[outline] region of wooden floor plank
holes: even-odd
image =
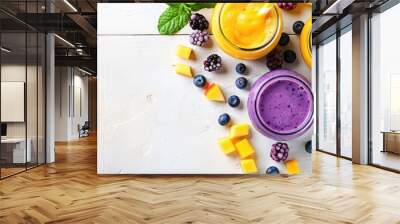
[[[100,176],[96,174],[96,138],[92,136],[78,141],[56,144],[56,163],[43,166],[0,181],[0,223],[386,223],[400,223],[400,175],[368,166],[353,165],[348,161],[317,152],[313,156],[313,172],[312,176],[282,177],[227,176],[148,176],[112,175]]]

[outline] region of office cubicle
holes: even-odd
[[[0,66],[1,66],[0,73],[0,117],[2,133],[0,148],[0,179],[4,178],[37,166],[45,162],[45,59],[46,55],[45,46],[45,34],[18,20],[6,12],[0,10],[0,19],[3,21],[7,20],[10,23],[0,23],[0,43],[1,47]],[[12,7],[18,7],[19,13],[36,13],[43,10],[42,6],[44,1],[36,1],[32,2],[22,1]],[[2,7],[6,3],[0,3]]]

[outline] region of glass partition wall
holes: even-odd
[[[340,138],[340,156],[348,158],[352,158],[352,38],[351,25],[341,31],[341,35],[339,39],[340,44],[339,53],[339,59],[340,79],[339,84],[340,104],[339,108]]]
[[[318,107],[318,145],[318,149],[329,153],[336,154],[337,146],[336,104],[337,86],[336,57],[337,59],[336,50],[336,34],[320,44],[317,51],[318,65],[318,95],[317,99]]]
[[[349,159],[351,159],[352,155],[352,88],[352,38],[351,25],[350,25],[318,44],[316,53],[317,73],[317,150]]]
[[[398,52],[400,52],[400,46],[398,42],[396,29],[392,29],[397,26],[397,24],[400,19],[400,3],[385,11],[372,15],[370,31],[371,39],[370,53],[371,57],[370,90],[370,154],[369,162],[374,165],[384,168],[400,172],[400,102],[399,98],[400,94],[400,69],[398,59]]]
[[[4,178],[37,166],[41,164],[45,163],[45,70],[45,61],[46,57],[45,48],[45,34],[39,32],[26,24],[15,21],[12,25],[12,29],[4,23],[0,23],[0,45],[1,49],[0,64],[1,68],[0,79],[0,91],[1,95],[0,100],[1,141],[0,148],[0,179]],[[27,12],[35,12],[31,10],[39,10],[38,1],[30,2],[28,6],[22,0],[18,5]],[[14,21],[10,15],[0,12],[0,19],[6,18],[10,21]]]

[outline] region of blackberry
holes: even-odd
[[[284,61],[288,63],[291,63],[295,62],[296,58],[297,57],[295,52],[292,50],[286,50],[283,55]]]
[[[282,33],[281,37],[279,41],[279,45],[284,46],[285,46],[289,43],[290,39],[289,35],[286,33]]]
[[[282,2],[278,3],[278,6],[283,9],[286,10],[291,10],[297,7],[295,6],[298,4],[294,3],[287,3]]]
[[[198,13],[194,13],[193,15],[192,13],[189,23],[190,27],[194,30],[201,30],[199,31],[207,30],[209,25],[209,24],[205,17],[202,15]]]
[[[204,70],[210,72],[217,71],[221,69],[222,67],[222,61],[221,57],[216,54],[211,54],[211,55],[207,57],[203,64],[204,64]]]
[[[271,71],[274,70],[281,68],[282,68],[283,60],[281,52],[277,50],[274,50],[268,54],[266,58],[266,64],[267,66]]]
[[[288,157],[289,149],[288,145],[286,143],[278,142],[274,144],[273,144],[271,148],[270,155],[273,160],[277,162],[281,162],[285,161]]]
[[[300,34],[304,26],[304,23],[301,21],[296,21],[293,25],[292,30],[293,28],[293,30],[296,34]]]
[[[209,34],[207,30],[199,31],[201,30],[196,30],[190,35],[189,40],[192,45],[203,46],[206,44],[209,39]]]

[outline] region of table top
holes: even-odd
[[[206,48],[189,45],[188,37],[191,31],[187,26],[176,35],[158,35],[157,22],[159,16],[167,6],[165,4],[99,3],[98,9],[98,173],[103,174],[241,174],[240,159],[224,155],[218,145],[218,139],[227,136],[229,132],[227,128],[219,126],[217,122],[218,116],[223,113],[229,113],[235,123],[250,123],[246,108],[248,91],[238,90],[234,83],[238,76],[233,69],[238,62],[244,62],[250,70],[246,77],[251,84],[268,71],[265,64],[265,58],[253,61],[244,61],[233,58],[221,51],[211,36],[211,46]],[[240,96],[242,107],[232,108],[225,104],[208,101],[201,90],[193,86],[191,79],[175,74],[173,66],[176,62],[190,65],[195,73],[203,73],[207,78],[220,85],[226,97],[234,94]],[[284,64],[284,68],[292,69],[311,80],[311,71],[302,60],[299,44],[299,37],[293,34],[291,26],[297,20],[306,21],[311,15],[311,6],[307,5],[291,12],[284,11],[284,32],[291,34],[290,44],[283,49],[293,49],[298,56],[294,64]],[[277,166],[283,174],[287,172],[284,164],[275,162],[269,157],[270,146],[277,142],[265,137],[252,127],[250,140],[256,150],[256,159],[260,174],[265,174],[265,170],[270,166]],[[311,155],[305,151],[305,143],[311,139],[313,127],[307,133],[296,139],[287,142],[290,148],[289,159],[297,159],[303,173],[311,173]],[[222,74],[205,73],[202,68],[202,59],[213,53],[221,54],[224,70]],[[196,60],[184,60],[177,57],[175,52],[177,44],[183,44],[193,48]],[[200,11],[210,21],[211,9],[205,9]]]

